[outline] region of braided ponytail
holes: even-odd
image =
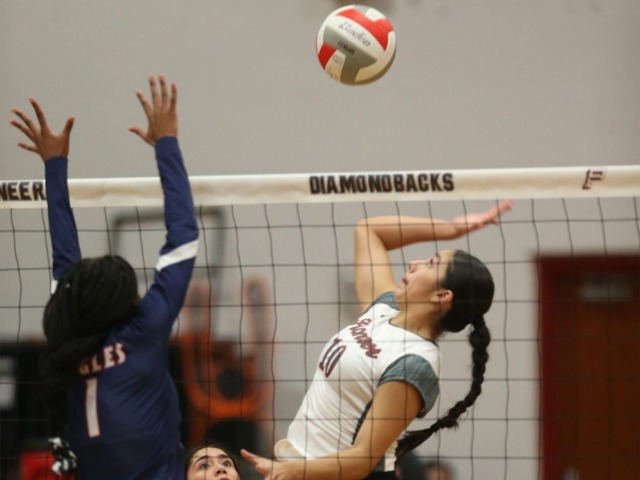
[[[39,360],[39,367],[43,383],[42,396],[45,408],[51,447],[56,459],[54,470],[59,474],[69,473],[75,469],[76,459],[68,444],[63,438],[68,413],[67,392],[77,378],[79,365],[82,360],[96,353],[105,340],[112,327],[125,322],[133,315],[138,297],[136,276],[131,266],[119,256],[105,256],[94,259],[85,259],[73,265],[62,278],[46,306],[43,318],[43,327],[47,344]]]
[[[469,391],[463,400],[457,402],[447,413],[428,428],[423,430],[408,432],[403,438],[399,440],[396,450],[396,455],[398,458],[417,447],[438,431],[444,428],[450,428],[457,427],[459,417],[468,410],[467,409],[473,405],[480,394],[482,390],[481,386],[484,380],[484,374],[486,370],[486,364],[489,357],[487,349],[491,339],[489,330],[480,316],[482,322],[480,326],[475,326],[469,336],[469,341],[472,347],[472,357],[473,361],[472,376],[472,382]]]
[[[450,332],[459,332],[471,323],[473,328],[468,337],[472,350],[472,381],[469,391],[465,397],[459,401],[443,416],[427,429],[407,432],[405,436],[399,440],[395,453],[398,458],[417,447],[441,429],[457,427],[459,417],[471,407],[481,393],[487,363],[489,358],[488,349],[491,339],[490,331],[487,327],[483,316],[490,307],[494,292],[494,284],[488,268],[479,260],[463,251],[455,251],[442,286],[453,291],[453,302],[450,309],[441,320],[440,330]]]

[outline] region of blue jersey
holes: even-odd
[[[198,231],[188,179],[176,137],[165,137],[156,142],[156,157],[165,200],[166,243],[161,249],[153,283],[138,305],[136,314],[125,324],[112,329],[99,351],[78,366],[79,377],[68,392],[68,414],[65,438],[78,458],[76,480],[183,479],[183,449],[180,439],[180,413],[176,388],[170,375],[168,361],[168,344],[173,324],[182,306],[193,270],[197,248]],[[67,158],[59,157],[46,162],[47,199],[53,251],[53,280],[58,281],[71,265],[81,259],[77,231],[69,201],[67,182]]]

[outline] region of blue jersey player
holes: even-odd
[[[55,458],[54,471],[60,475],[74,472],[76,480],[179,479],[184,478],[183,455],[179,426],[181,420],[176,389],[169,372],[168,345],[172,326],[182,306],[195,263],[198,231],[188,179],[177,140],[178,126],[176,107],[177,93],[175,85],[167,86],[164,78],[150,76],[151,100],[136,92],[149,122],[147,128],[133,127],[129,129],[154,147],[164,196],[164,211],[167,234],[156,267],[154,282],[144,296],[140,298],[135,271],[123,258],[111,255],[98,258],[82,259],[67,186],[67,168],[70,134],[75,118],[70,117],[61,133],[52,132],[39,105],[32,97],[31,102],[37,117],[37,123],[19,109],[11,110],[20,120],[10,122],[28,137],[31,143],[18,143],[20,147],[38,154],[45,163],[48,211],[53,254],[53,293],[45,309],[43,324],[47,345],[42,357],[43,395]]]

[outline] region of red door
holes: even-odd
[[[640,479],[640,256],[610,256],[573,258],[539,258],[541,321],[541,425],[544,480],[578,479],[582,480],[625,479]]]

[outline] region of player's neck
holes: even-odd
[[[438,336],[438,332],[435,326],[437,321],[436,315],[430,315],[426,312],[421,310],[408,308],[408,309],[403,310],[392,320],[392,324],[405,329],[417,335],[429,340],[436,341]]]

